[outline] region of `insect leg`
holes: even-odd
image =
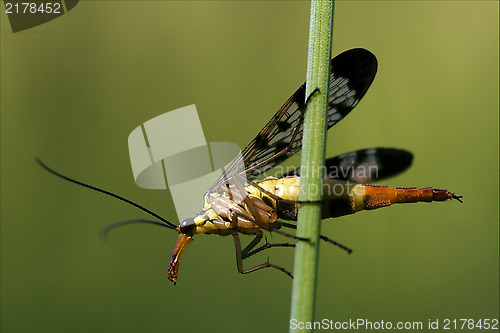
[[[246,259],[247,258],[251,255],[248,254],[254,251],[251,251],[261,240],[263,237],[263,233],[261,232],[259,232],[247,246],[241,251],[242,259]]]
[[[322,235],[320,235],[320,237],[322,240],[330,243],[341,248],[349,253],[349,254],[352,253],[352,249],[327,237]],[[281,225],[293,229],[297,230],[297,226],[296,225],[280,221]]]
[[[287,237],[299,240],[306,241],[310,241],[310,239],[308,238],[301,237],[276,229],[269,228],[269,231],[268,229],[264,229],[267,230],[270,232],[275,232],[286,237]],[[258,223],[259,227],[263,228],[259,225]]]
[[[237,267],[239,273],[244,274],[250,273],[261,269],[270,267],[274,268],[284,273],[293,278],[292,274],[284,268],[270,263],[269,261],[248,269],[243,269],[243,255],[241,247],[241,244],[238,233],[236,232],[232,234],[234,241],[236,253]],[[251,250],[250,245],[252,245],[252,249],[262,238],[262,232],[260,232],[249,244],[244,250],[250,252]]]
[[[252,242],[248,244],[242,252],[243,259],[247,258],[264,250],[275,247],[295,247],[295,244],[287,243],[268,243],[266,237],[266,243],[260,247],[254,250],[250,250],[257,244],[252,244],[254,240],[258,237],[256,237]],[[260,239],[262,236],[259,239],[260,242]],[[251,247],[249,246],[252,245]]]
[[[318,87],[316,87],[310,94],[307,98],[305,102],[305,104],[304,109],[307,106],[310,100],[315,93],[319,93],[320,91]]]

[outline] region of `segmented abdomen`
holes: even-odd
[[[323,191],[323,199],[324,203],[323,212],[323,218],[337,217],[352,214],[362,210],[369,210],[389,206],[396,203],[428,202],[435,201],[443,201],[455,198],[454,194],[446,190],[429,188],[420,189],[416,188],[400,188],[384,186],[357,184],[339,180],[324,180]],[[260,197],[265,201],[276,209],[279,219],[296,220],[299,196],[300,177],[288,177],[284,178],[269,178],[257,183],[264,191],[262,191],[254,186],[248,186],[247,190],[253,194]],[[275,200],[272,195],[277,196],[283,200]],[[268,191],[271,195],[264,192]]]

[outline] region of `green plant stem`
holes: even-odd
[[[328,102],[331,50],[333,30],[333,17],[334,1],[313,0],[311,6],[309,45],[307,71],[306,98],[318,87],[319,92],[314,93],[309,100],[305,114],[302,158],[301,169],[300,200],[319,202],[313,203],[301,204],[299,208],[297,235],[307,238],[311,241],[299,241],[296,245],[290,328],[290,332],[297,332],[300,328],[294,328],[293,322],[312,322],[314,318],[314,309],[320,228],[322,207],[320,202],[322,198],[323,178],[323,170],[325,155],[326,117]],[[309,332],[313,329],[300,329],[301,332]]]

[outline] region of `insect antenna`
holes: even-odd
[[[130,219],[114,222],[107,225],[101,229],[100,236],[103,240],[107,240],[107,235],[108,237],[109,232],[119,227],[131,224],[142,223],[152,224],[157,225],[171,229],[173,229],[171,225],[166,223],[162,221],[153,220],[145,219],[137,218],[139,219]]]
[[[350,248],[327,237],[322,235],[320,235],[320,237],[321,239],[334,245],[337,246],[351,254],[353,250]],[[281,221],[280,220],[280,224],[283,226],[293,229],[297,230],[297,226],[296,225]]]
[[[50,168],[46,165],[38,158],[36,158],[37,163],[43,168],[47,171],[53,174],[58,177],[66,180],[76,184],[107,195],[120,200],[141,210],[158,219],[163,222],[154,221],[158,224],[174,230],[178,227],[177,226],[154,212],[132,201],[121,196],[106,190],[87,184],[65,176]],[[153,220],[141,220],[144,222],[149,223],[153,223]],[[115,229],[118,225],[117,225],[108,230]],[[123,223],[120,225],[124,225],[132,222]],[[121,221],[121,222],[132,221],[132,220]],[[139,218],[134,221],[138,222]],[[113,224],[109,226],[116,225]]]
[[[453,193],[452,198],[457,200],[458,201],[463,204],[463,201],[460,199],[464,197],[462,196],[458,196],[454,194]]]

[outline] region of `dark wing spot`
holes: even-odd
[[[286,121],[280,121],[276,124],[280,132],[283,132],[287,130],[291,127],[291,123],[290,123]]]
[[[267,146],[268,142],[268,138],[264,137],[259,133],[255,138],[254,140],[255,142],[255,147],[258,148],[265,146]]]

